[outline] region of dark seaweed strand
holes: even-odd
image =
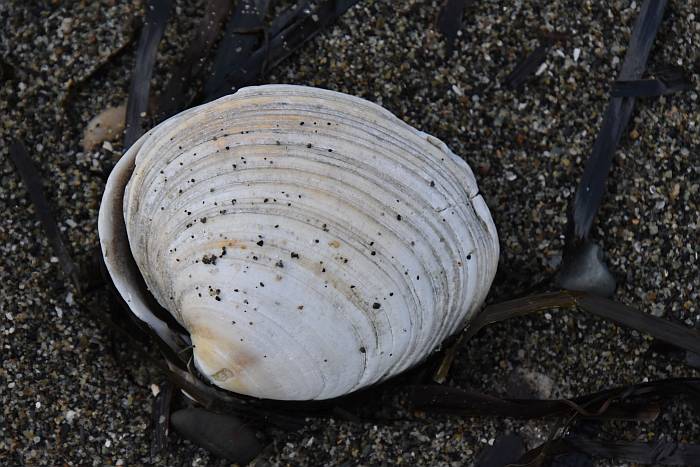
[[[655,97],[668,94],[690,90],[693,85],[687,75],[680,69],[673,67],[669,67],[655,72],[656,78],[630,81],[617,81],[613,83],[611,94],[614,97]]]
[[[126,121],[126,128],[124,142],[124,150],[128,149],[144,132],[142,126],[143,116],[147,110],[150,85],[150,81],[156,56],[157,48],[162,37],[170,14],[172,0],[149,0],[145,7],[145,22],[140,36],[127,104]]]
[[[658,392],[648,391],[643,395],[649,399],[627,402],[624,397],[617,401],[629,388],[621,388],[614,392],[595,393],[570,400],[526,399],[516,399],[502,398],[494,395],[442,385],[419,385],[406,387],[406,400],[413,409],[471,417],[486,416],[512,417],[522,419],[532,419],[548,417],[570,418],[575,415],[582,418],[604,420],[625,420],[652,421],[659,415],[659,408],[654,399]]]
[[[539,45],[536,49],[522,59],[504,81],[505,86],[514,89],[523,84],[538,68],[544,61],[551,44],[549,41],[547,43]]]
[[[283,30],[299,18],[303,14],[305,10],[309,10],[309,2],[305,0],[306,1],[300,1],[282,10],[270,23],[267,33],[270,37],[275,37]]]
[[[636,330],[650,335],[658,339],[691,352],[700,353],[700,332],[694,329],[665,320],[612,300],[596,296],[588,293],[569,291],[558,291],[530,296],[487,306],[475,319],[470,325],[464,339],[472,337],[484,326],[515,317],[522,316],[541,311],[576,307],[587,312]]]
[[[636,441],[627,442],[623,441],[608,441],[592,439],[580,436],[564,438],[565,443],[578,450],[600,458],[613,458],[630,462],[661,465],[696,465],[700,457],[700,445],[658,440],[654,442],[647,443]]]
[[[461,28],[464,11],[467,4],[470,0],[445,0],[439,11],[436,23],[438,31],[444,35],[446,41],[448,56],[452,52],[458,32]]]
[[[151,421],[153,434],[152,434],[150,454],[153,460],[167,448],[167,442],[170,424],[171,404],[173,398],[174,388],[172,384],[166,380],[159,385],[160,391],[153,400]]]
[[[227,75],[233,70],[239,70],[244,74],[250,72],[257,74],[256,70],[246,70],[245,65],[251,54],[260,44],[260,40],[264,27],[264,21],[269,5],[269,0],[240,0],[237,4],[226,26],[224,36],[216,52],[214,60],[212,73],[204,85],[204,95],[208,96],[212,94],[223,85]]]
[[[282,31],[274,38],[270,42],[270,51],[268,59],[268,67],[274,67],[293,53],[306,42],[314,37],[321,31],[330,25],[341,16],[350,8],[359,2],[359,0],[327,0],[319,5],[319,7],[310,15],[305,15],[301,17],[287,28]]]
[[[700,445],[659,440],[647,443],[636,441],[607,441],[576,435],[548,441],[526,453],[513,465],[546,465],[555,458],[559,461],[564,454],[582,453],[598,458],[606,458],[629,462],[654,465],[697,465],[697,461],[700,457]],[[559,463],[556,465],[580,465],[578,464],[563,464]]]
[[[77,268],[70,255],[62,239],[61,234],[43,191],[41,178],[32,162],[22,141],[12,141],[9,150],[10,156],[21,177],[36,211],[36,216],[39,220],[53,252],[57,257],[64,275],[78,291],[82,290]]]
[[[270,38],[268,42],[253,52],[246,62],[238,68],[229,71],[222,85],[212,92],[206,95],[206,100],[209,101],[252,83],[258,79],[265,69],[273,68],[293,53],[306,42],[312,38],[338,18],[360,0],[326,0],[311,14],[302,9],[301,14],[296,16],[294,21],[274,36]]]
[[[494,441],[493,445],[487,446],[480,452],[475,461],[474,467],[503,467],[503,466],[516,463],[524,453],[525,449],[525,444],[522,438],[518,435],[514,433],[507,434],[498,436]]]
[[[635,97],[612,97],[603,118],[601,129],[596,139],[590,156],[586,164],[581,181],[577,189],[567,233],[567,244],[571,245],[587,238],[602,199],[613,155],[633,112],[635,101]],[[622,81],[633,81],[642,78],[653,42],[662,20],[667,0],[646,0],[643,4],[633,30],[629,46],[618,79]]]
[[[406,386],[407,400],[412,408],[466,416],[502,416],[526,419],[549,417],[576,417],[594,419],[652,421],[656,419],[661,411],[658,401],[682,395],[700,401],[700,378],[671,378],[649,382],[622,386],[568,399],[522,399],[504,398],[472,390],[440,385],[426,385]]]
[[[191,97],[185,89],[203,71],[204,62],[216,40],[226,17],[229,13],[232,5],[231,0],[213,0],[206,3],[205,12],[197,28],[197,34],[185,52],[181,60],[173,67],[170,79],[158,100],[158,120],[163,120],[186,108]]]

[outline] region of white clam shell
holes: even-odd
[[[152,295],[191,333],[196,367],[215,385],[234,392],[270,399],[303,400],[334,398],[383,380],[419,363],[447,337],[458,331],[481,306],[494,276],[499,255],[496,230],[468,165],[438,140],[412,128],[386,110],[366,100],[331,91],[299,86],[270,85],[240,89],[237,93],[181,113],[154,128],[131,147],[110,176],[100,213],[100,236],[107,267],[117,287],[137,315],[148,305],[133,285],[134,270],[124,266],[123,256],[131,253]],[[167,340],[169,331],[156,329]]]

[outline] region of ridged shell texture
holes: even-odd
[[[362,99],[330,91],[299,86],[271,85],[243,89],[235,94],[189,110],[166,121],[141,138],[129,151],[136,164],[124,196],[124,216],[132,254],[152,295],[191,333],[196,367],[216,385],[235,392],[265,398],[291,400],[325,399],[343,395],[395,375],[422,360],[458,329],[481,307],[494,276],[498,257],[498,242],[493,222],[469,167],[440,141],[405,124],[383,108]]]

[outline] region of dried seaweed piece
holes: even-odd
[[[169,433],[171,410],[171,404],[173,396],[173,386],[167,380],[159,385],[160,391],[156,396],[153,402],[152,411],[152,432],[151,449],[150,453],[152,458],[160,454],[167,446],[167,440]]]
[[[135,67],[132,76],[127,106],[126,127],[124,142],[124,149],[128,149],[144,132],[142,125],[143,117],[147,109],[151,78],[158,45],[162,37],[170,14],[172,0],[149,0],[145,7],[145,22],[140,37],[137,51]]]
[[[299,1],[299,2],[282,10],[271,22],[267,32],[269,37],[275,37],[284,29],[294,22],[300,15],[304,14],[304,11],[309,11],[309,1]]]
[[[439,385],[419,385],[407,387],[407,399],[413,408],[457,415],[470,416],[499,416],[529,419],[547,417],[569,417],[573,415],[584,418],[647,421],[655,420],[659,413],[659,407],[655,399],[658,395],[654,387],[638,389],[634,386],[617,388],[574,398],[570,400],[562,399],[520,399],[504,398],[471,390]],[[648,399],[627,402],[631,399],[643,394]],[[699,379],[692,382],[698,383]]]
[[[609,171],[616,148],[633,112],[635,101],[634,97],[612,97],[604,116],[600,131],[595,141],[591,155],[586,163],[583,175],[577,190],[570,213],[569,225],[566,237],[569,250],[576,244],[588,236],[603,196]],[[647,60],[655,37],[662,20],[667,0],[645,0],[633,29],[629,47],[622,65],[619,81],[632,81],[640,79],[645,69]]]
[[[248,70],[243,66],[251,54],[260,45],[260,35],[264,27],[264,20],[269,4],[269,0],[242,0],[237,3],[236,7],[227,24],[224,36],[216,52],[211,76],[206,82],[204,88],[204,94],[209,95],[213,93],[223,85],[227,75],[233,70],[239,70],[244,75],[250,71],[256,74],[256,70]]]
[[[268,66],[273,67],[286,58],[307,41],[314,37],[322,30],[331,24],[353,6],[359,2],[359,0],[327,0],[321,4],[310,14],[301,16],[297,20],[282,31],[270,41],[270,54],[268,60]]]
[[[560,438],[549,440],[534,448],[525,453],[518,461],[515,465],[526,467],[545,466],[551,466],[558,457],[566,455],[570,453],[576,453],[580,452]]]
[[[569,308],[576,306],[582,310],[650,335],[656,338],[695,353],[700,353],[700,333],[696,330],[656,317],[615,301],[583,292],[561,291],[530,296],[488,306],[475,318],[465,335],[465,339],[474,335],[484,326],[513,317],[521,316],[540,311],[556,309]]]
[[[661,380],[613,388],[567,400],[520,399],[502,398],[472,390],[436,385],[413,386],[407,387],[408,400],[414,408],[439,412],[471,416],[505,416],[529,419],[551,416],[588,418],[593,419],[654,420],[660,412],[659,402],[675,396],[684,395],[695,401],[700,400],[700,378],[671,378]]]
[[[508,319],[547,310],[578,307],[582,310],[648,334],[662,341],[684,349],[691,354],[700,354],[700,331],[661,319],[614,301],[584,292],[563,290],[564,291],[543,293],[489,305],[477,315],[463,334],[459,336],[454,345],[448,348],[433,378],[438,383],[444,382],[460,343],[474,336],[485,326]]]
[[[45,197],[40,176],[33,164],[22,141],[12,141],[9,150],[10,156],[21,177],[36,211],[36,216],[40,222],[53,252],[56,256],[66,279],[68,279],[76,290],[81,291],[81,285],[78,270],[65,245],[53,214]]]
[[[615,81],[610,94],[614,97],[656,97],[667,94],[684,91],[691,89],[691,82],[682,70],[673,67],[656,72],[656,79],[649,79],[625,81],[621,80]]]
[[[436,23],[439,32],[445,35],[448,55],[452,52],[458,32],[461,28],[464,11],[467,5],[470,0],[445,0],[438,14]]]
[[[632,441],[607,441],[597,440],[581,436],[570,436],[549,441],[528,452],[518,461],[518,465],[546,465],[547,461],[553,461],[565,455],[575,453],[582,453],[598,458],[614,459],[618,461],[632,462],[657,465],[696,465],[700,455],[700,445],[662,441],[647,443]]]
[[[440,363],[434,374],[433,379],[436,383],[441,384],[445,382],[455,358],[458,350],[464,338],[465,334],[460,334],[454,342],[446,348]]]
[[[523,84],[538,68],[544,61],[547,53],[551,45],[549,42],[538,46],[536,49],[522,59],[504,81],[504,85],[512,89],[516,88]]]
[[[320,5],[312,12],[307,13],[305,9],[300,14],[296,16],[294,21],[269,40],[266,44],[256,50],[243,65],[230,71],[221,85],[213,91],[206,94],[206,101],[212,100],[229,93],[233,90],[254,83],[264,70],[274,67],[297,50],[302,45],[313,37],[343,14],[360,0],[327,0]]]
[[[194,96],[188,96],[186,88],[194,78],[201,73],[204,67],[204,61],[218,36],[224,21],[231,8],[231,0],[214,0],[206,2],[205,13],[198,26],[197,34],[185,52],[181,60],[173,67],[172,76],[164,90],[159,97],[157,106],[160,121],[178,112],[187,106],[189,99]],[[234,46],[228,43],[226,47],[222,46],[219,50]],[[247,2],[238,2],[242,5]]]
[[[620,303],[607,299],[589,294],[585,294],[576,298],[576,303],[581,309],[622,325],[650,335],[660,340],[682,348],[688,351],[698,353],[700,352],[700,334],[698,330],[674,323],[664,319],[656,317]]]
[[[621,461],[660,465],[696,465],[700,457],[700,445],[674,442],[670,441],[656,441],[651,443],[618,441],[605,441],[576,436],[565,438],[564,442],[573,448],[599,458],[611,458]]]

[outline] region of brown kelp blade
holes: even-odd
[[[126,129],[124,140],[124,148],[128,149],[144,132],[142,125],[143,117],[147,111],[150,88],[150,82],[155,61],[157,49],[164,32],[171,11],[172,0],[149,0],[145,6],[145,20],[141,33],[137,50],[135,67],[132,76],[127,106]]]
[[[36,215],[40,222],[53,252],[57,258],[65,277],[77,290],[81,290],[81,282],[79,278],[78,270],[65,245],[62,238],[54,216],[45,197],[40,176],[30,159],[25,146],[21,141],[12,141],[9,150],[10,156],[29,194],[31,201],[35,207]]]

